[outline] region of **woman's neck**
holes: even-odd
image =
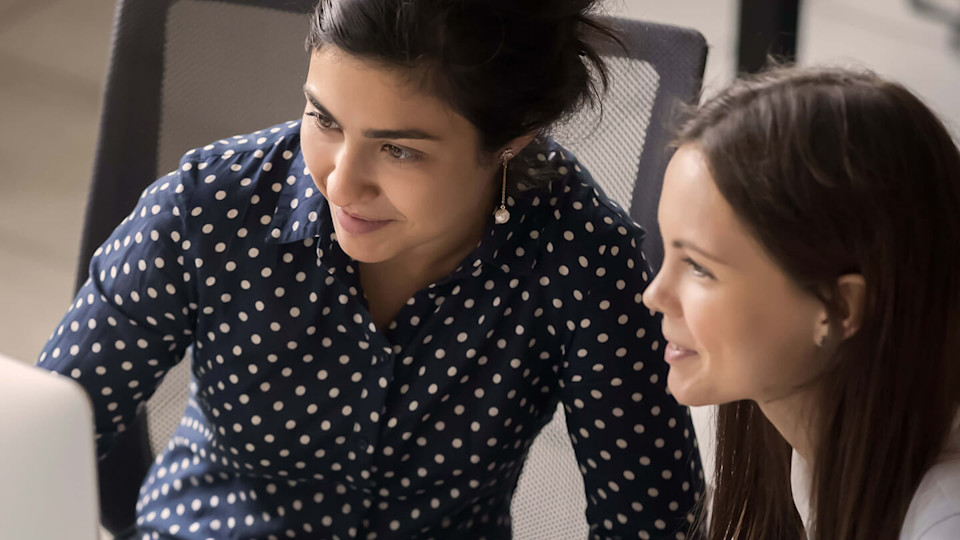
[[[814,421],[814,391],[811,387],[796,392],[786,397],[764,402],[758,402],[758,406],[766,417],[796,452],[808,463],[813,463],[815,444]]]

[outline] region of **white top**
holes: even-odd
[[[960,540],[960,430],[955,430],[939,460],[924,476],[911,502],[900,533],[900,540]],[[805,528],[809,531],[810,517],[810,477],[808,464],[795,450],[792,457],[791,482],[793,498]]]

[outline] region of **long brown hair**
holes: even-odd
[[[942,449],[957,415],[960,387],[960,152],[945,127],[925,105],[905,88],[869,73],[843,70],[779,68],[735,84],[700,107],[682,129],[677,144],[694,144],[706,157],[717,186],[738,217],[790,278],[823,301],[835,321],[846,315],[836,286],[839,275],[861,273],[867,285],[860,331],[840,343],[827,371],[814,383],[818,407],[814,420],[810,540],[896,540],[915,489]],[[715,485],[709,536],[711,540],[798,539],[803,529],[790,492],[790,448],[754,402],[742,401],[719,407]]]

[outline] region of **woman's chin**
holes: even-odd
[[[341,247],[345,254],[358,263],[371,264],[381,263],[389,259],[391,257],[380,255],[375,250],[351,249],[341,243]]]
[[[360,263],[373,264],[383,262],[395,256],[394,250],[389,249],[390,241],[385,242],[371,237],[357,237],[337,230],[337,240],[344,253],[352,259]]]
[[[667,385],[670,392],[674,397],[678,403],[686,406],[695,407],[715,404],[709,398],[690,377],[680,374],[677,368],[671,366],[667,379]]]

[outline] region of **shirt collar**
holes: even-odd
[[[540,245],[541,232],[549,212],[547,201],[550,196],[549,189],[527,189],[507,198],[507,206],[512,218],[505,224],[495,224],[492,207],[483,236],[474,249],[446,280],[461,277],[465,274],[479,275],[479,267],[492,268],[509,275],[527,274],[535,267]],[[320,262],[332,268],[343,266],[344,260],[330,261],[330,257],[347,257],[339,247],[328,203],[320,193],[305,165],[298,145],[291,160],[287,178],[282,185],[272,222],[274,226],[267,234],[266,242],[284,244],[313,239],[317,243]]]

